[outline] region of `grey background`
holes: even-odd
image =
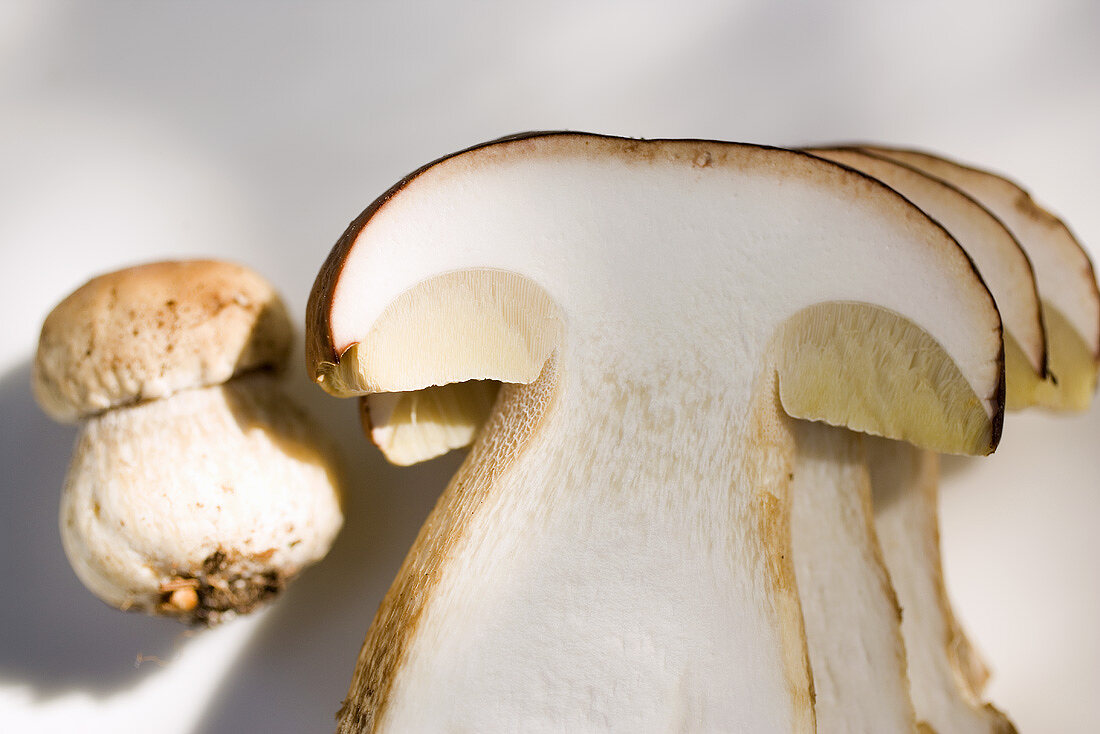
[[[627,135],[711,137],[783,145],[866,139],[928,147],[1011,173],[1067,219],[1086,244],[1099,242],[1100,92],[1100,6],[1092,2],[555,2],[310,2],[2,2],[0,8],[0,426],[0,731],[302,732],[330,730],[366,626],[423,518],[461,457],[454,455],[411,469],[390,468],[360,436],[351,405],[328,399],[294,370],[290,389],[338,433],[352,479],[348,524],[331,556],[297,583],[282,602],[257,617],[194,636],[169,623],[109,611],[79,585],[61,553],[55,521],[57,497],[75,430],[51,423],[37,411],[29,392],[29,364],[40,322],[54,303],[93,274],[147,259],[207,255],[248,262],[276,282],[299,315],[319,264],[347,222],[402,174],[443,153],[513,131],[566,128]],[[943,534],[950,586],[964,621],[996,671],[990,692],[1024,731],[1089,732],[1100,728],[1092,699],[1100,686],[1100,543],[1097,539],[1100,413],[1070,418],[1027,415],[1009,419],[1001,451],[988,461],[947,460]]]

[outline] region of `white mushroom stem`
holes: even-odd
[[[901,613],[879,550],[872,518],[871,489],[863,447],[863,436],[843,428],[797,420],[794,433],[798,451],[792,494],[792,549],[814,683],[817,726],[822,732],[913,732],[917,722],[909,691],[905,648],[899,627]]]
[[[81,580],[108,604],[176,616],[192,621],[213,622],[226,615],[247,611],[279,591],[294,574],[324,555],[343,522],[332,458],[318,442],[316,428],[288,400],[271,376],[255,373],[216,387],[185,390],[168,398],[111,410],[88,420],[81,429],[63,493],[60,513],[62,538],[67,555]]]
[[[937,731],[982,734],[1015,732],[1007,718],[990,704],[983,704],[970,682],[986,678],[984,666],[964,636],[952,612],[941,569],[937,500],[938,456],[901,442],[867,437],[867,450],[879,540],[898,596],[903,602],[902,630],[906,642],[912,699],[923,721]]]
[[[748,730],[810,730],[812,715],[796,597],[784,543],[785,480],[768,487],[759,478],[788,468],[790,449],[773,403],[744,425],[750,410],[729,410],[731,396],[676,377],[697,372],[686,354],[683,363],[662,365],[670,379],[667,391],[646,390],[650,367],[617,360],[569,365],[568,357],[534,386],[507,386],[497,421],[490,425],[435,510],[371,632],[367,647],[408,634],[407,620],[422,615],[418,638],[409,641],[389,692],[373,686],[389,656],[367,660],[356,676],[357,712],[368,711],[388,693],[384,724],[390,731],[442,731],[461,721],[482,732],[511,726],[536,731],[550,722],[562,731],[648,731],[743,722]],[[425,706],[425,691],[447,691],[437,705]],[[747,460],[731,447],[748,444]],[[523,452],[509,456],[518,439]]]

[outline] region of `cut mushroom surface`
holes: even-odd
[[[355,220],[326,263],[311,295],[306,359],[322,387],[338,395],[415,391],[470,379],[507,382],[473,449],[422,530],[370,629],[341,718],[341,731],[491,729],[644,731],[677,728],[804,731],[814,728],[813,695],[787,529],[795,451],[790,416],[816,419],[954,452],[988,453],[999,436],[1003,371],[1000,320],[991,297],[967,258],[945,231],[891,189],[843,167],[792,151],[704,141],[641,141],[576,134],[545,134],[502,140],[438,161],[404,180]]]

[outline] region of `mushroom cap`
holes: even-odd
[[[237,264],[210,260],[156,262],[97,276],[66,298],[48,315],[41,332],[34,368],[33,384],[36,397],[43,410],[58,421],[72,422],[117,406],[165,397],[181,390],[220,384],[239,374],[255,369],[278,367],[285,363],[292,331],[285,306],[270,283],[250,269]]]

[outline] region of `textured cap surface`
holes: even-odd
[[[57,420],[73,421],[114,407],[166,396],[180,390],[223,383],[236,374],[258,368],[280,366],[286,359],[292,333],[286,309],[271,284],[250,269],[231,263],[203,260],[156,263],[133,267],[94,278],[60,303],[48,316],[42,328],[34,368],[34,391],[41,408]]]

